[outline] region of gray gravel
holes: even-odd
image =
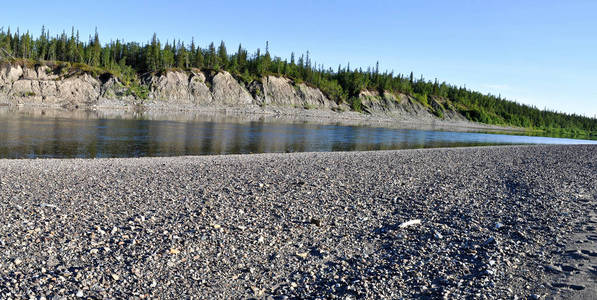
[[[268,154],[195,157],[70,160],[0,160],[0,298],[58,297],[133,298],[360,298],[455,298],[570,297],[590,287],[582,282],[596,279],[597,266],[586,266],[595,250],[590,242],[584,251],[570,252],[568,248],[582,230],[586,239],[597,238],[591,212],[597,209],[597,146],[517,146],[507,147],[336,153]],[[570,262],[585,259],[586,272]],[[561,283],[561,272],[568,274],[563,280],[576,279],[573,284]]]

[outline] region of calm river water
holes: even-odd
[[[283,152],[373,150],[511,144],[564,144],[597,143],[595,141],[527,136],[463,132],[380,128],[357,126],[328,125],[297,122],[269,121],[257,118],[252,120],[224,117],[217,118],[196,116],[171,120],[161,120],[144,117],[100,116],[94,113],[72,112],[46,113],[46,111],[28,112],[0,109],[0,158],[70,158],[166,156],[247,153]]]

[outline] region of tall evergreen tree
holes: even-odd
[[[218,48],[218,59],[220,67],[224,68],[225,69],[227,68],[229,64],[228,61],[228,56],[226,47],[224,41],[222,40]]]
[[[209,44],[207,53],[206,54],[206,62],[207,68],[212,69],[219,70],[219,66],[218,57],[216,53],[216,51],[214,43],[213,42]]]

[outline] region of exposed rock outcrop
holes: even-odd
[[[390,93],[384,93],[381,95],[376,91],[362,91],[359,95],[363,111],[370,113],[386,113],[397,117],[404,115],[415,116],[425,118],[433,118],[433,116],[430,112],[426,110],[424,106],[417,102],[409,96],[402,94],[395,95]]]
[[[127,87],[109,74],[105,74],[97,78],[84,72],[59,72],[45,65],[27,66],[3,64],[0,68],[0,102],[63,105],[94,105],[117,100],[126,103],[137,104],[141,102],[157,103],[166,106],[170,103],[194,106],[273,106],[315,109],[346,109],[346,104],[339,105],[330,99],[320,90],[303,83],[297,83],[285,77],[268,76],[247,84],[227,72],[203,72],[197,68],[186,71],[172,70],[144,77],[141,81],[141,86]],[[363,111],[370,114],[382,114],[395,118],[403,118],[465,120],[445,99],[431,97],[425,105],[410,96],[388,92],[380,93],[376,91],[363,91],[357,96]]]
[[[263,92],[263,96],[260,104],[297,107],[304,108],[333,108],[337,106],[334,102],[330,100],[318,89],[310,87],[303,83],[295,84],[289,79],[280,77],[268,76],[264,78],[262,86]]]
[[[190,95],[196,104],[209,104],[213,102],[213,97],[209,88],[206,83],[206,78],[204,74],[198,71],[193,71],[190,75],[189,79],[189,83],[188,87]]]
[[[431,120],[436,118],[451,120],[467,120],[452,108],[446,108],[434,98],[429,98],[430,106],[426,107],[414,98],[404,94],[396,94],[385,92],[381,95],[376,91],[362,91],[359,95],[362,111],[372,114],[378,114],[382,113],[397,118],[412,117],[424,120],[426,119]]]
[[[162,101],[175,102],[192,103],[189,87],[189,75],[184,72],[168,72],[159,76],[151,76],[147,78],[146,83],[151,91],[149,98]]]
[[[20,103],[77,104],[85,104],[95,101],[100,95],[101,82],[97,79],[88,74],[65,78],[60,78],[56,75],[52,74],[47,66],[37,66],[33,68],[24,67],[18,66],[3,66],[0,70],[0,98],[5,98],[14,102]]]
[[[215,103],[220,105],[239,106],[253,104],[253,98],[246,88],[242,85],[229,73],[224,71],[216,74],[212,79],[212,95]]]

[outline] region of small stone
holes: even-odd
[[[308,256],[308,252],[300,253],[297,252],[296,255],[302,258],[306,258]]]
[[[562,272],[562,268],[561,268],[557,266],[551,265],[547,265],[543,267],[546,269],[546,270],[557,274]]]
[[[83,292],[82,290],[78,290],[76,294],[76,297],[81,298],[84,296]]]
[[[169,252],[171,254],[176,255],[174,254],[179,254],[180,252],[181,251],[175,248],[171,248]]]
[[[265,242],[264,241],[264,237],[262,236],[261,236],[258,238],[258,242],[261,243]]]
[[[18,265],[22,263],[22,260],[18,259],[15,259],[14,262],[15,265]]]
[[[484,243],[484,245],[487,245],[496,244],[497,242],[494,237],[489,237]]]
[[[259,296],[263,295],[264,291],[263,290],[258,288],[254,286],[251,286],[251,288],[253,292],[256,295],[254,296]]]
[[[218,224],[214,224],[211,226],[215,229],[220,229],[221,227],[222,226]]]
[[[504,228],[504,224],[503,224],[499,222],[497,222],[494,227],[497,231],[498,230],[502,228],[503,226]]]
[[[414,219],[412,220],[411,220],[404,222],[399,225],[399,228],[405,228],[410,226],[419,225],[421,224],[421,220],[419,219]]]
[[[111,277],[116,281],[118,281],[120,279],[119,275],[115,274],[111,274]]]

